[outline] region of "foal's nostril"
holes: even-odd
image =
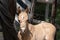
[[[21,24],[23,22],[19,20],[18,20]]]
[[[18,20],[19,22],[21,21],[19,20]]]

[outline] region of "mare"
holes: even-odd
[[[18,36],[19,40],[54,40],[54,38],[56,30],[55,26],[53,24],[43,21],[42,20],[39,24],[35,25],[32,24],[28,22],[28,9],[27,9],[24,11],[20,11],[20,8],[18,11],[19,14],[18,17],[20,25],[20,30],[18,32]]]

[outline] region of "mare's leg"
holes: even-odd
[[[16,12],[15,5],[15,0],[0,0],[0,21],[3,31],[4,40],[18,40],[17,34],[15,30],[13,25],[14,19],[15,16],[14,16]]]

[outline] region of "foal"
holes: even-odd
[[[19,40],[54,40],[54,38],[56,30],[55,26],[50,23],[42,21],[40,21],[42,22],[36,25],[33,25],[29,23],[28,23],[27,19],[28,21],[28,10],[26,10],[22,12],[21,10],[19,13],[19,14],[18,18],[20,22],[20,31],[18,32],[18,36]]]

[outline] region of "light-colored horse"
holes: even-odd
[[[28,22],[28,10],[27,9],[24,11],[20,11],[18,12],[19,14],[18,18],[20,22],[20,31],[18,32],[18,36],[19,40],[54,40],[54,38],[56,30],[55,26],[50,23],[43,21],[42,21],[38,24],[37,25],[33,25],[29,23]]]

